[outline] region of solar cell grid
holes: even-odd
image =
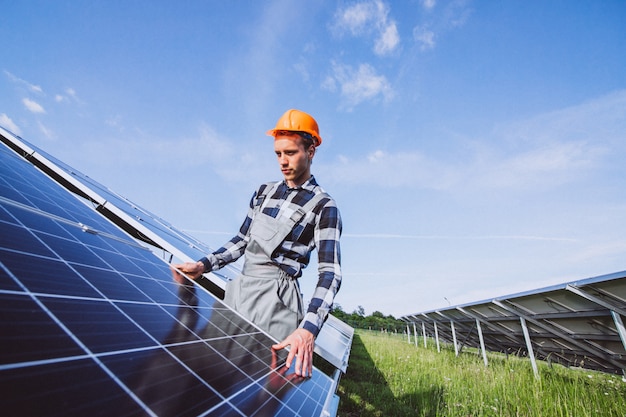
[[[236,314],[202,288],[192,284],[175,282],[166,263],[104,220],[87,204],[54,185],[51,180],[0,145],[0,336],[0,409],[11,415],[172,415],[298,415],[309,416],[320,415],[333,386],[330,378],[317,370],[310,379],[303,379],[282,367],[287,353],[271,351],[272,339]]]
[[[79,196],[88,199],[98,212],[119,226],[133,237],[155,247],[162,248],[162,256],[170,262],[175,258],[179,261],[193,261],[212,251],[209,246],[171,225],[167,222],[123,197],[33,145],[0,128],[0,139],[8,146],[21,155],[27,155],[28,160],[52,176],[56,182]],[[346,371],[354,329],[330,315],[316,340],[315,352],[342,372]],[[226,282],[235,278],[240,273],[238,264],[232,264],[218,271],[213,271],[195,281],[213,293],[222,299]],[[144,265],[141,269],[150,270],[150,265]]]
[[[135,204],[126,198],[116,193],[88,176],[83,174],[39,148],[20,140],[24,147],[49,161],[46,168],[59,174],[71,178],[82,193],[88,195],[101,205],[98,209],[108,217],[115,218],[121,215],[127,215],[141,223],[159,242],[171,245],[168,249],[176,248],[181,250],[192,259],[198,259],[213,250],[209,246],[190,235],[174,227],[170,223],[147,210]],[[228,265],[216,275],[225,280],[232,279],[236,275],[237,271]]]

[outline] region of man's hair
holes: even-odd
[[[280,130],[276,132],[276,137],[280,134],[286,135],[289,136],[298,136],[302,139],[302,143],[304,147],[304,149],[308,149],[311,146],[315,145],[315,141],[313,136],[307,132],[299,131],[284,130]]]
[[[312,135],[306,132],[295,132],[302,138],[302,142],[303,144],[305,149],[307,149],[315,144],[314,139]]]

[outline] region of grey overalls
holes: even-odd
[[[287,220],[282,213],[277,219],[263,213],[268,198],[281,182],[275,184],[261,197],[262,201],[255,206],[255,212],[250,228],[250,238],[245,251],[245,260],[241,275],[234,280],[227,283],[224,302],[257,325],[279,341],[283,340],[297,328],[303,318],[303,302],[298,281],[279,268],[272,260],[272,254],[289,234],[297,223],[325,197],[329,196],[325,193],[318,193],[301,208],[295,211]]]

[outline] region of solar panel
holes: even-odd
[[[194,261],[213,251],[209,246],[177,228],[166,221],[71,167],[43,150],[19,138],[0,128],[0,138],[8,146],[46,173],[58,183],[72,192],[92,202],[97,211],[135,238],[163,250],[181,261]],[[330,315],[316,339],[315,352],[345,374],[350,351],[354,329]],[[224,294],[225,283],[235,278],[241,271],[235,266],[229,265],[222,269],[206,274],[196,281],[221,299]]]
[[[156,247],[163,249],[168,253],[180,260],[186,261],[196,260],[214,250],[209,246],[181,230],[176,228],[165,220],[129,200],[39,148],[1,129],[0,130],[1,137],[4,143],[46,173],[58,183],[72,192],[92,202],[97,211],[135,238]],[[210,290],[222,298],[226,281],[234,279],[239,272],[235,267],[228,265],[221,270],[206,275],[210,283],[204,282]]]
[[[405,321],[416,324],[416,329],[460,346],[468,346],[491,351],[522,356],[610,373],[626,374],[626,329],[623,321],[626,316],[626,271],[615,273],[562,284],[463,305],[413,314],[403,317]]]
[[[133,416],[138,415],[216,415],[220,416],[293,415],[316,416],[333,414],[335,382],[317,368],[311,378],[302,379],[283,367],[287,352],[272,352],[270,337],[221,303],[219,299],[195,283],[174,281],[166,262],[99,214],[90,203],[75,197],[5,146],[0,144],[0,387],[0,409],[9,414],[70,416],[99,415]]]

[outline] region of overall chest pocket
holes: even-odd
[[[250,234],[254,239],[260,242],[267,242],[272,240],[278,233],[280,227],[279,222],[275,219],[269,216],[265,215],[257,215],[251,225]]]
[[[251,240],[248,246],[248,250],[253,251],[260,251],[271,257],[274,252],[281,244],[289,234],[294,224],[289,221],[280,221],[266,215],[256,217],[251,227],[250,232]]]

